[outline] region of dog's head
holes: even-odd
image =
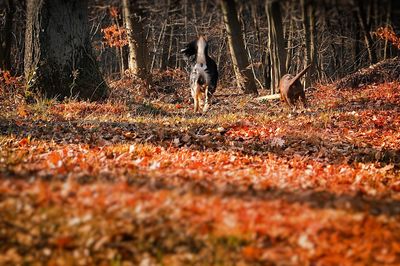
[[[208,53],[208,44],[206,36],[200,35],[197,39],[187,44],[186,47],[181,50],[181,54],[182,52],[188,58],[194,55],[201,54],[207,55]]]

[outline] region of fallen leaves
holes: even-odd
[[[314,92],[310,100],[312,109],[288,114],[273,107],[258,106],[250,108],[240,100],[245,112],[237,111],[234,100],[228,99],[232,106],[221,104],[202,116],[189,115],[191,104],[154,102],[144,106],[152,112],[138,116],[131,115],[132,106],[110,102],[101,104],[82,102],[53,103],[40,112],[28,105],[1,122],[0,173],[0,264],[15,264],[40,261],[52,265],[130,263],[134,265],[146,264],[185,265],[191,264],[210,265],[219,261],[223,264],[234,264],[343,265],[365,264],[374,265],[396,265],[400,262],[399,189],[400,109],[394,105],[399,103],[399,84],[393,83],[333,93],[331,87],[322,87]],[[236,111],[225,113],[219,109],[231,108]]]

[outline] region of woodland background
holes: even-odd
[[[391,25],[396,33],[400,30],[400,4],[396,1],[387,0],[349,1],[326,0],[322,1],[288,1],[280,1],[280,13],[276,13],[282,20],[286,56],[284,65],[288,73],[296,73],[307,65],[311,60],[314,64],[311,80],[326,82],[333,81],[360,68],[373,64],[383,59],[397,56],[399,52],[390,42],[381,41],[373,36],[372,32],[383,26]],[[178,51],[199,34],[204,34],[209,38],[211,54],[215,59],[221,73],[222,83],[232,84],[233,69],[227,41],[227,36],[220,5],[215,1],[165,0],[167,1],[132,1],[134,15],[138,12],[143,24],[143,28],[149,53],[146,63],[150,71],[163,71],[167,69],[188,69],[188,63]],[[122,18],[121,5],[119,1],[89,1],[90,27],[90,39],[101,69],[106,77],[120,78],[128,67],[128,50],[127,43],[114,43],[111,38],[118,39],[118,28],[124,28],[124,22]],[[257,81],[258,88],[271,89],[271,55],[269,47],[268,19],[267,15],[268,1],[237,1],[237,10],[246,50],[252,72]],[[11,38],[7,40],[11,49],[10,65],[13,75],[23,74],[26,1],[12,1],[12,10]],[[5,16],[6,8],[2,8],[3,36],[5,33]],[[108,27],[111,36],[108,40],[104,39],[104,31]],[[307,56],[307,49],[313,48],[312,55]],[[8,35],[1,38],[5,41]],[[109,8],[114,8],[114,14]]]

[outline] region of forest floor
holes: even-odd
[[[109,99],[103,103],[42,100],[32,104],[25,104],[14,94],[2,94],[0,101],[0,265],[294,265],[400,265],[400,83],[387,83],[351,89],[336,90],[331,86],[319,86],[308,94],[310,109],[294,111],[282,107],[278,101],[258,102],[234,89],[220,89],[216,95],[216,102],[206,114],[194,114],[188,92],[182,96],[173,94],[145,101],[121,83],[115,83]]]

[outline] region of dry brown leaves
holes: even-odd
[[[28,263],[51,265],[264,265],[396,265],[400,263],[399,179],[400,121],[400,84],[386,83],[378,86],[368,86],[353,90],[334,91],[331,86],[319,87],[310,97],[312,109],[295,112],[282,110],[276,105],[255,105],[249,98],[226,96],[227,91],[220,91],[210,112],[205,115],[194,115],[186,98],[180,103],[163,101],[163,96],[144,103],[126,93],[125,100],[97,104],[82,102],[49,103],[45,106],[25,105],[7,114],[0,122],[1,139],[0,160],[0,264],[9,265]],[[185,92],[175,91],[174,97],[185,97]],[[122,82],[118,88],[119,95],[124,95]]]

